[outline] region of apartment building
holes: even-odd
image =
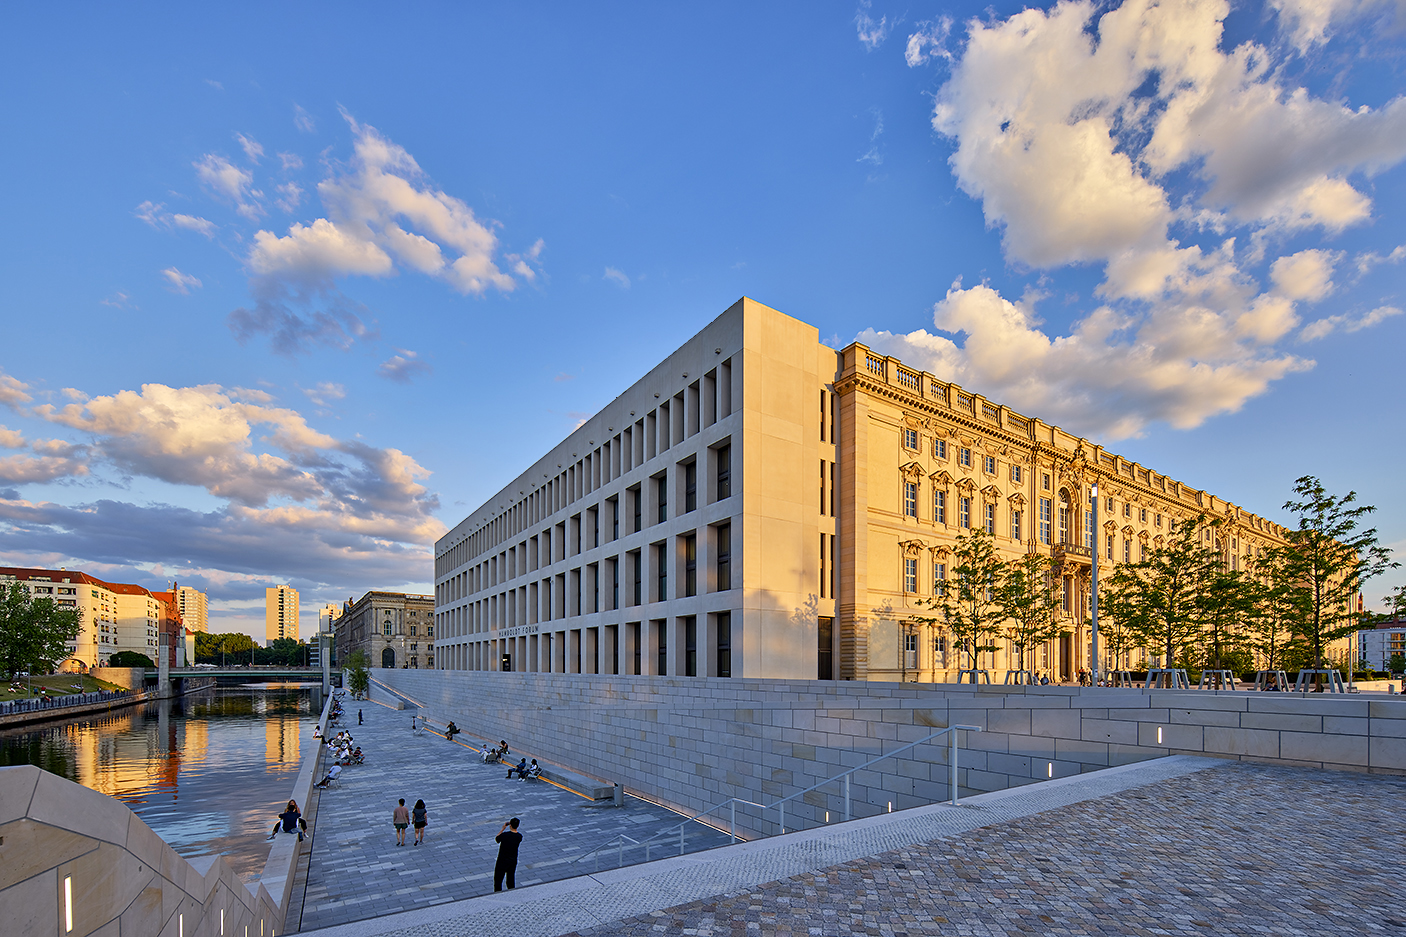
[[[951,642],[920,603],[941,589],[956,537],[984,527],[1008,558],[1036,551],[1058,558],[1064,634],[1036,651],[1035,667],[1065,678],[1089,664],[1088,585],[1094,561],[1106,576],[1115,564],[1137,559],[1171,533],[1172,522],[1207,513],[1227,519],[1221,550],[1235,566],[1282,537],[1280,528],[1238,507],[1117,456],[1092,443],[854,343],[839,352],[820,343],[817,329],[744,297],[435,543],[436,663],[446,669],[769,678],[953,681],[960,665]],[[1093,528],[1092,485],[1099,483],[1099,530]],[[1013,666],[1004,647],[984,667]]]
[[[299,640],[299,592],[287,585],[277,585],[266,589],[266,646],[274,640],[284,638]]]
[[[81,624],[81,631],[68,646],[69,661],[65,661],[64,670],[84,670],[97,666],[106,666],[110,657],[119,651],[136,651],[156,661],[159,636],[164,621],[174,618],[173,631],[179,621],[173,607],[169,609],[157,595],[138,585],[106,582],[77,570],[0,567],[0,582],[23,581],[33,597],[53,599],[58,607],[78,611]]]
[[[193,631],[204,633],[208,632],[208,599],[206,594],[188,586],[178,588],[176,592],[177,607],[185,627]]]
[[[357,601],[348,600],[330,621],[334,636],[335,660],[344,665],[349,654],[357,650],[365,651],[370,666],[384,668],[435,669],[435,633],[434,600],[432,596],[378,591],[370,591]]]

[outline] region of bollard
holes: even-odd
[[[620,808],[624,808],[624,795],[623,786],[618,782],[613,785],[613,802],[615,807]]]

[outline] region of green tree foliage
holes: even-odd
[[[81,617],[78,611],[59,607],[52,598],[31,596],[25,583],[14,581],[0,587],[0,669],[10,676],[23,672],[48,673],[69,656],[67,646],[81,631]]]
[[[1184,657],[1199,646],[1206,618],[1205,595],[1209,582],[1222,564],[1219,554],[1207,544],[1207,530],[1213,529],[1212,522],[1202,515],[1193,520],[1180,523],[1163,546],[1154,548],[1144,561],[1119,565],[1101,587],[1100,610],[1129,632],[1132,639],[1162,656],[1165,667]]]
[[[1394,674],[1399,674],[1406,671],[1406,657],[1400,653],[1396,653],[1391,655],[1388,661],[1388,671]]]
[[[249,635],[241,633],[197,633],[195,637],[195,648],[196,662],[216,664],[240,664],[249,662],[251,652],[255,650],[255,644]]]
[[[978,529],[968,535],[959,536],[952,555],[952,575],[941,595],[918,601],[919,605],[933,610],[937,614],[930,616],[915,616],[915,621],[942,625],[953,637],[954,646],[965,658],[968,665],[961,669],[980,669],[980,653],[996,650],[995,639],[1006,616],[1000,600],[1000,591],[1006,572],[1004,563],[997,555],[992,536]]]
[[[1057,620],[1059,598],[1056,586],[1054,558],[1034,553],[1028,553],[1005,564],[999,579],[997,601],[1006,624],[1005,635],[1016,649],[1018,670],[1026,670],[1026,653],[1058,635],[1060,629]]]
[[[1406,619],[1406,585],[1399,585],[1388,595],[1383,597],[1383,601],[1386,606],[1385,612],[1379,616],[1379,620],[1397,620]]]
[[[1284,554],[1279,549],[1267,549],[1253,560],[1243,585],[1250,596],[1250,608],[1245,620],[1246,639],[1249,647],[1260,655],[1267,670],[1290,670],[1290,657],[1294,640],[1293,623],[1303,616],[1301,591],[1290,588]]]
[[[365,651],[358,649],[350,654],[347,659],[346,666],[349,673],[349,689],[355,695],[363,695],[369,691],[369,683],[368,658]]]
[[[157,668],[156,662],[150,656],[134,651],[121,651],[112,655],[109,660],[109,666],[123,668]]]
[[[1226,568],[1223,562],[1215,562],[1207,570],[1199,600],[1205,653],[1204,658],[1205,666],[1211,669],[1233,669],[1246,640],[1246,622],[1254,613],[1256,597],[1245,572]],[[1219,532],[1212,527],[1212,536]]]
[[[1390,560],[1390,551],[1378,543],[1376,529],[1358,530],[1360,521],[1376,509],[1368,505],[1356,506],[1356,493],[1351,491],[1341,498],[1329,494],[1316,476],[1304,476],[1296,480],[1294,490],[1297,499],[1286,502],[1283,508],[1298,516],[1298,528],[1287,533],[1281,584],[1295,593],[1296,614],[1291,625],[1296,638],[1304,644],[1313,667],[1322,669],[1325,663],[1324,648],[1329,643],[1350,634],[1359,627],[1361,615],[1354,609],[1354,598],[1366,582],[1390,568],[1400,566]]]

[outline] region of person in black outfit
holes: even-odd
[[[269,839],[273,839],[281,829],[288,833],[297,833],[299,841],[303,840],[307,825],[301,814],[295,800],[290,800],[284,813],[279,815]]]
[[[494,871],[494,892],[502,891],[505,876],[508,889],[515,889],[515,872],[518,856],[518,850],[523,837],[518,831],[519,819],[515,817],[504,824],[502,829],[495,839],[499,844],[499,852]]]
[[[461,730],[457,727],[453,721],[451,720],[446,727],[445,736],[447,740],[452,741],[455,734],[459,734]]]
[[[363,717],[362,710],[359,709],[358,714],[358,724],[359,726],[363,724]]]

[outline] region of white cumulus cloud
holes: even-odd
[[[192,288],[201,288],[203,284],[199,279],[192,275],[183,273],[174,267],[162,269],[161,273],[168,283],[168,289],[187,296]]]

